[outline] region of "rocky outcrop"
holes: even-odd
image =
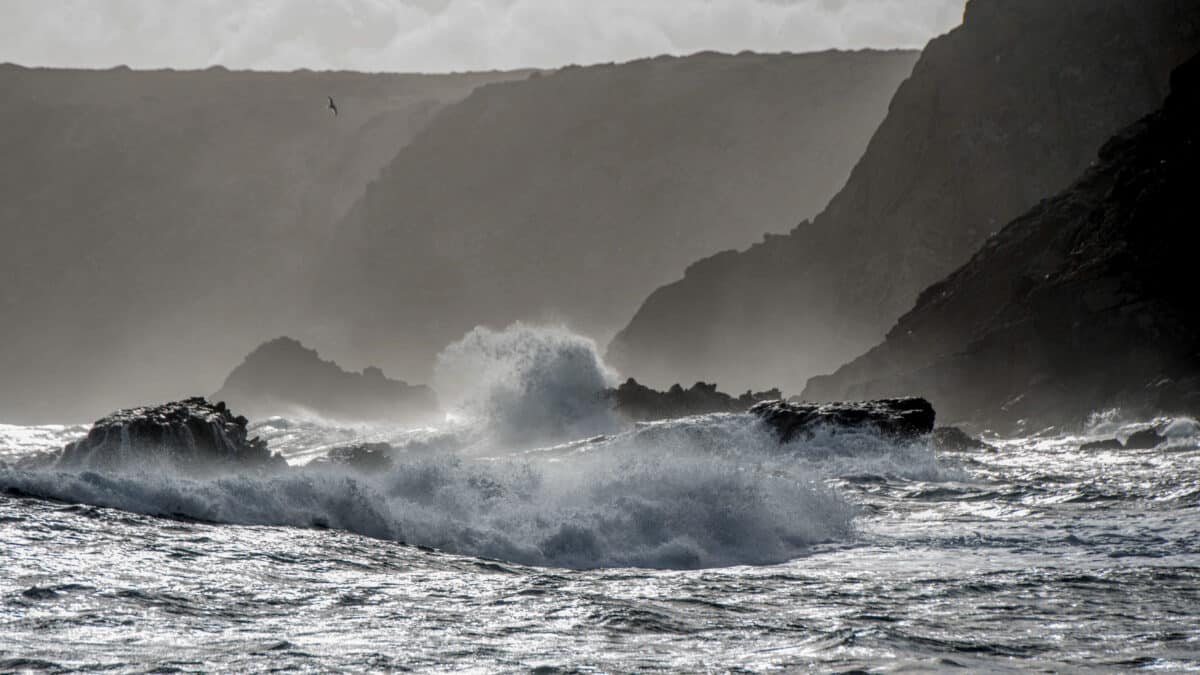
[[[1200,412],[1200,298],[1195,291],[1194,260],[1198,249],[1196,194],[1200,173],[1200,55],[1175,71],[1165,108],[1119,133],[1101,149],[1097,162],[1073,186],[1041,204],[997,233],[966,265],[926,291],[881,344],[832,375],[813,379],[803,395],[815,400],[914,394],[928,396],[947,420],[967,421],[1001,430],[1081,423],[1091,411],[1118,407],[1134,415]]]
[[[442,75],[281,72],[85,70],[30,68],[0,64],[0,273],[0,420],[24,424],[88,420],[134,401],[177,399],[183,392],[212,390],[232,358],[241,357],[245,344],[271,334],[294,333],[318,322],[299,313],[307,302],[311,267],[338,264],[326,255],[333,227],[384,165],[447,105],[459,101],[480,84],[528,76],[528,72]],[[334,118],[325,96],[334,96],[341,112]]]
[[[119,411],[97,421],[84,439],[67,445],[57,462],[59,466],[106,470],[164,468],[193,473],[204,473],[229,470],[261,470],[285,467],[287,462],[269,451],[266,443],[257,438],[247,439],[247,419],[234,415],[223,402],[214,405],[203,398],[192,398],[183,401]]]
[[[1128,437],[1123,445],[1127,449],[1151,449],[1156,448],[1168,441],[1167,437],[1161,434],[1158,429],[1151,428],[1136,432]]]
[[[798,391],[809,377],[832,370],[876,344],[924,289],[966,262],[990,235],[1046,197],[1068,186],[1093,160],[1096,148],[1118,130],[1154,110],[1166,95],[1170,70],[1200,49],[1200,4],[1192,0],[970,0],[962,27],[929,43],[911,77],[897,92],[886,118],[846,184],[821,215],[783,236],[771,236],[746,251],[722,253],[691,266],[681,281],[655,291],[609,348],[607,360],[623,372],[638,373],[650,386],[664,386],[684,374],[742,389],[767,383]]]
[[[961,429],[956,427],[940,427],[933,430],[931,437],[931,445],[937,452],[961,452],[984,451],[996,451],[995,447],[971,436]]]
[[[782,401],[763,402],[751,408],[751,413],[761,418],[778,436],[783,443],[809,436],[819,430],[850,431],[869,430],[901,440],[914,439],[931,433],[934,429],[935,411],[929,402],[917,397],[873,401],[818,404],[795,403]]]
[[[314,290],[325,306],[319,314],[337,318],[321,341],[336,352],[427,380],[439,351],[478,325],[506,326],[518,320],[565,322],[603,344],[627,321],[650,290],[678,276],[689,262],[712,251],[748,245],[767,231],[785,231],[799,216],[817,213],[842,184],[886,112],[888,102],[917,59],[914,51],[866,51],[771,55],[707,53],[565,69],[523,81],[480,88],[462,102],[445,110],[416,140],[396,156],[340,225],[340,249],[320,252],[322,275]],[[327,265],[329,254],[346,263]]]
[[[723,412],[743,412],[764,401],[774,401],[782,398],[782,393],[778,390],[757,393],[747,392],[737,398],[719,391],[716,384],[698,383],[686,391],[678,383],[664,393],[644,386],[631,378],[617,388],[608,392],[616,411],[628,419],[635,421],[649,421]]]
[[[327,418],[348,421],[394,422],[427,419],[438,414],[437,398],[429,387],[388,379],[379,368],[366,368],[360,373],[347,372],[331,361],[322,360],[317,352],[290,338],[283,337],[263,344],[253,352],[229,375],[220,391],[213,395],[214,399],[224,400],[256,417],[298,414],[315,414]]]
[[[1084,451],[1131,450],[1144,450],[1156,448],[1166,443],[1169,439],[1163,434],[1161,429],[1153,427],[1135,432],[1128,437],[1124,442],[1116,438],[1104,439],[1083,444],[1080,449]]]

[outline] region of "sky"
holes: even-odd
[[[407,72],[440,72],[556,66],[629,60],[662,54],[683,54],[706,50],[726,51],[799,52],[838,48],[917,48],[961,22],[965,0],[0,0],[0,60],[32,66],[105,68],[123,64],[136,68],[204,68],[215,64],[237,69],[290,70],[299,68]]]

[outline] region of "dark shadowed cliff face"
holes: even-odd
[[[1200,298],[1196,293],[1195,262],[1200,236],[1196,191],[1200,183],[1200,60],[1198,56],[1177,71],[1165,109],[1130,127],[1104,146],[1097,165],[1066,191],[1042,203],[995,235],[966,265],[923,293],[915,309],[903,317],[882,344],[831,376],[813,379],[804,395],[809,399],[825,399],[907,393],[929,396],[945,420],[964,420],[1010,428],[1022,419],[1033,425],[1080,423],[1090,411],[1117,406],[1141,413],[1200,412]]]
[[[277,415],[314,414],[327,418],[349,421],[409,421],[430,418],[437,414],[437,403],[433,392],[428,388],[386,378],[378,368],[367,368],[361,373],[346,372],[333,362],[320,359],[318,353],[289,338],[279,338],[257,347],[229,376],[220,391],[212,396],[212,400],[228,401],[231,406],[255,418]]]
[[[0,420],[10,422],[90,419],[116,407],[216,388],[227,364],[242,356],[245,345],[286,331],[299,298],[308,297],[299,266],[380,169],[445,103],[458,100],[480,83],[515,75],[407,76],[342,73],[240,73],[216,69],[200,72],[77,71],[34,69],[0,65],[0,387]],[[335,96],[341,115],[333,117],[325,96]]]
[[[767,231],[788,229],[799,215],[820,210],[843,182],[886,112],[887,103],[918,57],[914,52],[828,53],[800,55],[706,54],[564,70],[522,82],[485,87],[444,113],[391,163],[343,225],[342,263],[327,267],[334,273],[316,289],[332,321],[322,345],[346,345],[353,358],[419,376],[442,348],[479,324],[503,327],[516,320],[561,322],[606,342],[654,287],[678,276],[688,262],[719,248],[749,244]],[[352,332],[342,330],[345,318],[351,318]]]
[[[691,266],[683,280],[655,292],[609,348],[609,360],[620,370],[656,386],[678,380],[710,379],[738,389],[770,385],[799,389],[810,376],[831,370],[878,342],[923,289],[965,262],[990,234],[1078,176],[1107,137],[1154,109],[1165,97],[1169,71],[1200,48],[1200,2],[1174,0],[972,0],[963,26],[931,43],[891,104],[890,112],[845,187],[821,215],[784,236],[772,236],[745,252],[721,254]]]

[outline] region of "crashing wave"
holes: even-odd
[[[809,426],[789,439],[774,422],[752,413],[720,413],[623,427],[603,392],[617,379],[598,356],[594,343],[562,330],[516,325],[500,333],[480,328],[443,353],[438,370],[439,387],[456,406],[460,417],[438,429],[344,426],[313,420],[268,419],[250,426],[223,407],[196,400],[115,414],[111,425],[98,424],[83,447],[75,444],[66,456],[86,454],[106,461],[52,462],[39,468],[0,466],[0,490],[155,515],[233,524],[335,528],[455,553],[533,565],[579,568],[618,567],[697,568],[780,563],[801,555],[817,544],[850,537],[857,508],[830,485],[829,477],[870,474],[932,481],[941,471],[926,441],[885,435],[886,429],[830,425],[828,411],[780,404],[783,417]],[[268,446],[293,464],[265,472],[226,462],[220,472],[192,472],[192,462],[140,462],[127,457],[135,450],[151,451],[185,433],[188,447],[216,458],[259,458]],[[115,423],[133,417],[145,429],[128,442],[120,439]],[[227,453],[221,443],[196,443],[206,437],[232,438],[246,452]]]

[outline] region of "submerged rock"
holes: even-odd
[[[751,412],[761,418],[778,433],[781,442],[788,442],[803,434],[810,435],[818,428],[832,428],[848,430],[873,430],[889,436],[906,439],[929,434],[933,431],[936,414],[930,402],[919,398],[899,398],[874,401],[813,404],[773,401],[761,403],[751,408]]]
[[[1158,429],[1150,428],[1132,434],[1126,441],[1124,445],[1125,449],[1152,449],[1161,445],[1167,441],[1167,437],[1161,434]]]
[[[1125,449],[1125,445],[1117,438],[1112,438],[1086,443],[1080,446],[1080,451],[1094,451],[1121,450]]]
[[[649,421],[723,412],[743,412],[762,402],[782,399],[782,393],[777,389],[759,393],[747,392],[737,398],[719,391],[716,384],[699,382],[686,391],[678,383],[665,392],[657,391],[645,386],[631,378],[618,388],[609,392],[617,411],[628,418],[637,421]]]
[[[395,448],[387,443],[363,443],[335,448],[329,451],[321,463],[331,465],[342,466],[368,473],[375,473],[385,471],[393,465],[391,455],[395,452]]]
[[[1081,451],[1126,450],[1143,450],[1156,448],[1167,442],[1168,437],[1162,433],[1159,428],[1154,427],[1132,433],[1123,444],[1118,438],[1104,439],[1080,445]]]
[[[931,440],[935,449],[940,452],[994,451],[995,447],[971,436],[958,427],[940,427],[933,431]]]
[[[247,439],[247,418],[233,414],[222,401],[215,404],[198,397],[165,404],[121,410],[97,421],[84,439],[66,445],[57,463],[61,466],[78,466],[101,469],[133,468],[161,464],[184,470],[205,472],[225,468],[263,468],[287,466],[282,457],[269,451],[266,442],[256,438]]]

